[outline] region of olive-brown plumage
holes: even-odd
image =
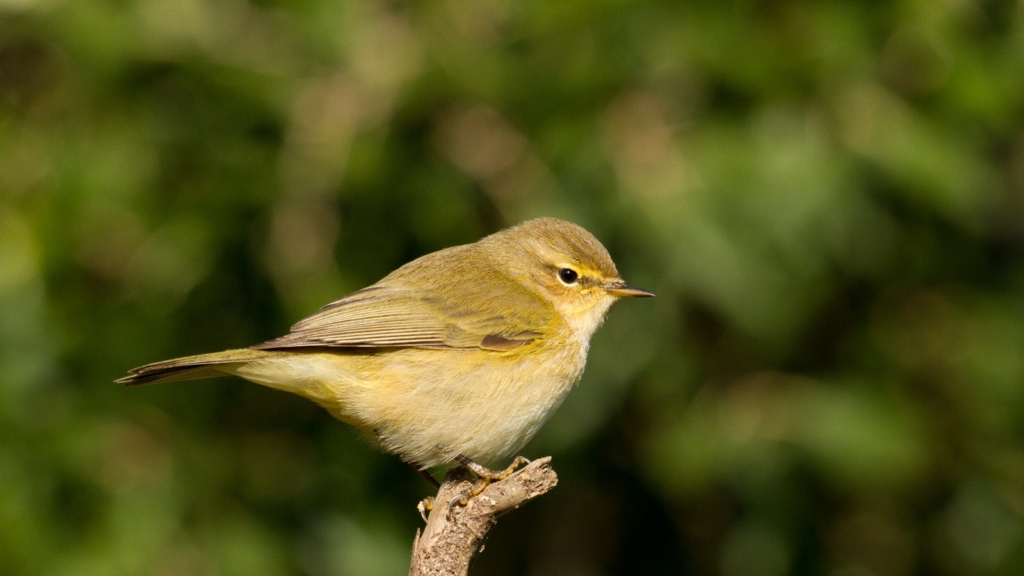
[[[499,232],[474,243],[438,251],[406,264],[373,285],[340,298],[293,326],[289,334],[253,347],[175,359],[136,368],[118,382],[131,385],[212,377],[230,373],[273,388],[294,392],[315,401],[337,417],[376,437],[383,448],[423,467],[449,463],[459,456],[488,463],[510,456],[531,438],[582,375],[590,339],[616,298],[653,295],[624,284],[605,248],[590,233],[573,223],[542,217]]]

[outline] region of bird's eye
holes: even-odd
[[[558,276],[561,282],[567,285],[571,285],[576,283],[578,279],[578,273],[570,268],[561,268],[558,272]]]

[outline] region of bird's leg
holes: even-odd
[[[436,489],[440,489],[440,485],[434,477],[424,468],[414,461],[407,462],[416,470],[418,474],[422,477]],[[425,523],[427,521],[426,514],[434,508],[434,496],[428,496],[420,501],[416,507]]]
[[[455,460],[475,474],[479,478],[471,490],[456,496],[448,503],[448,513],[456,502],[463,507],[467,504],[469,499],[481,493],[491,482],[503,480],[509,476],[521,465],[528,464],[530,460],[522,456],[517,456],[507,468],[499,471],[490,469],[476,462],[461,454],[456,454]]]
[[[424,468],[414,461],[410,461],[409,464],[416,470],[418,474],[422,477],[435,489],[439,489],[440,485],[436,479]]]

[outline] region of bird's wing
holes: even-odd
[[[561,317],[552,306],[511,279],[500,282],[465,282],[458,270],[444,277],[435,278],[424,288],[408,287],[408,277],[386,278],[379,283],[341,298],[294,325],[288,335],[252,347],[259,349],[276,349],[302,347],[397,347],[510,350],[542,338],[558,327]]]

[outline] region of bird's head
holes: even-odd
[[[573,328],[589,336],[600,325],[612,303],[621,298],[652,297],[653,293],[627,284],[620,276],[614,263],[604,246],[591,234],[579,225],[553,218],[537,218],[500,232],[485,239],[504,260],[501,265],[508,267],[515,278],[527,288],[540,294],[551,302]]]

